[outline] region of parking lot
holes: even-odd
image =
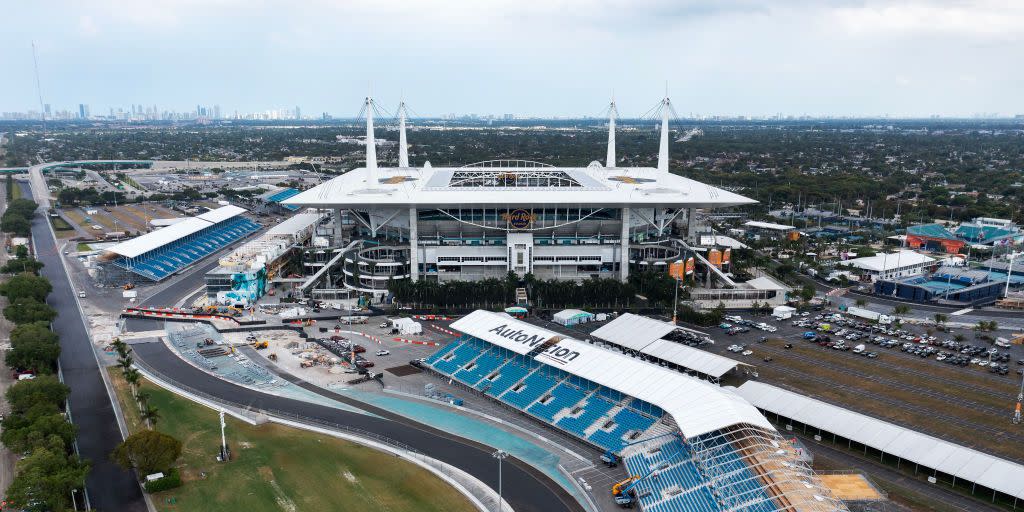
[[[755,378],[963,444],[1019,461],[1024,461],[1023,436],[1019,428],[1010,422],[1020,380],[1018,360],[1024,358],[1021,347],[1001,348],[992,346],[969,330],[938,331],[932,326],[905,325],[896,329],[833,316],[827,312],[808,312],[807,316],[801,316],[780,322],[763,317],[748,317],[708,330],[717,343],[700,347],[756,365],[755,375],[736,375],[724,384],[736,384],[748,378]],[[755,327],[760,322],[775,328],[775,333]]]

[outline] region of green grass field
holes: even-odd
[[[474,511],[473,505],[455,490],[426,470],[392,456],[332,437],[270,424],[253,427],[230,418],[227,422],[228,443],[234,454],[230,463],[216,463],[215,456],[220,441],[217,414],[213,411],[145,382],[142,389],[151,394],[151,404],[161,412],[157,429],[181,439],[184,446],[179,464],[184,484],[180,488],[152,495],[159,511],[250,512],[346,511],[386,510],[391,511]],[[134,403],[118,368],[111,368],[110,373],[131,431],[142,428]]]

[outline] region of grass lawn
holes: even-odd
[[[77,251],[82,252],[87,252],[92,250],[92,249],[88,243],[83,242],[79,242],[76,247]]]
[[[18,186],[15,182],[15,184],[12,188],[12,200],[14,199],[18,199],[22,197],[22,190],[20,186]]]
[[[184,485],[180,488],[152,495],[153,501],[159,511],[254,512],[345,511],[385,510],[392,511],[475,511],[473,505],[455,490],[426,470],[387,454],[328,436],[271,424],[253,427],[227,417],[227,438],[234,455],[230,463],[216,463],[215,456],[220,440],[217,413],[151,384],[145,382],[141,388],[151,395],[150,402],[161,414],[156,428],[183,441],[183,454],[179,462]],[[109,370],[131,432],[143,428],[129,390],[117,367]]]

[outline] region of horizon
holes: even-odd
[[[647,0],[642,2],[566,0],[533,5],[501,0],[484,6],[458,0],[447,0],[439,4],[311,1],[304,3],[178,0],[146,4],[120,0],[100,0],[85,4],[58,0],[7,7],[7,28],[0,36],[0,61],[5,62],[9,79],[0,83],[0,112],[41,111],[40,102],[56,110],[76,111],[84,103],[96,115],[135,105],[182,113],[219,104],[223,117],[300,107],[305,117],[354,117],[367,93],[390,104],[403,97],[420,117],[435,118],[472,114],[547,119],[597,118],[614,96],[621,112],[637,116],[658,102],[666,88],[681,117],[787,117],[872,119],[1007,118],[1024,113],[1019,93],[1024,71],[1012,64],[1024,51],[1024,6],[988,0],[839,1],[822,4],[807,1],[733,0],[722,2]],[[36,84],[32,44],[36,47],[42,102]]]

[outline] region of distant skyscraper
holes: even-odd
[[[299,106],[296,106],[294,111],[295,119],[301,119],[301,111]]]
[[[89,117],[88,108],[89,107],[85,104],[79,104],[79,118],[81,119],[85,119]]]
[[[44,107],[44,113],[46,116],[50,116],[51,114],[51,105],[49,104],[45,104]]]
[[[221,108],[219,104],[215,104],[213,108],[213,118],[216,119],[220,119],[221,117]]]

